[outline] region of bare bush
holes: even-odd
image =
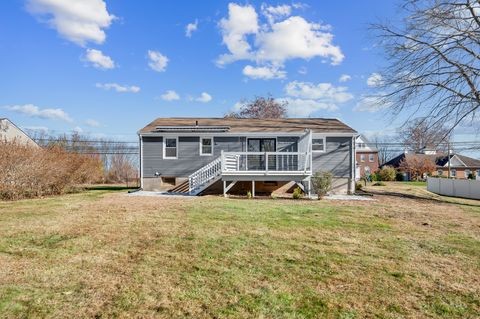
[[[98,156],[92,155],[85,155],[68,152],[57,146],[45,148],[34,148],[13,142],[0,141],[0,199],[12,200],[59,194],[72,190],[77,185],[96,182],[101,179],[103,172],[102,164]]]

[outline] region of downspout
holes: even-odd
[[[353,194],[355,193],[356,171],[356,140],[357,136],[353,135],[355,136],[352,136],[352,145],[351,150],[352,148],[351,161],[351,174],[350,189],[350,193]]]
[[[140,145],[139,153],[140,167],[139,165],[140,171],[140,189],[144,190],[143,189],[143,138],[141,134],[139,134],[139,147]]]

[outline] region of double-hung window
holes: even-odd
[[[369,162],[374,162],[374,154],[369,154]]]
[[[360,160],[361,162],[365,162],[365,154],[360,154]]]
[[[200,141],[200,155],[204,156],[208,156],[213,155],[213,138],[209,137],[207,138],[201,138]]]
[[[178,158],[178,138],[174,137],[175,138],[165,137],[164,142],[164,151],[163,155],[164,159],[174,159]]]
[[[324,152],[325,150],[325,142],[324,138],[313,138],[312,141],[312,151],[319,152]]]

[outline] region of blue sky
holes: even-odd
[[[291,2],[165,1],[85,0],[76,5],[69,0],[0,1],[0,68],[1,72],[0,117],[5,116],[24,128],[46,128],[59,133],[77,130],[99,136],[134,139],[137,130],[157,117],[192,116],[221,117],[242,100],[269,93],[276,98],[289,101],[290,116],[334,117],[339,118],[361,132],[391,132],[393,125],[385,119],[385,114],[371,107],[363,97],[375,86],[375,74],[383,63],[381,54],[368,32],[368,23],[396,16],[397,10],[394,1],[318,1]]]

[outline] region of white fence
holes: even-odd
[[[447,196],[467,198],[474,199],[480,199],[480,180],[468,180],[454,179],[438,178],[428,177],[427,182],[427,190],[434,193]]]

